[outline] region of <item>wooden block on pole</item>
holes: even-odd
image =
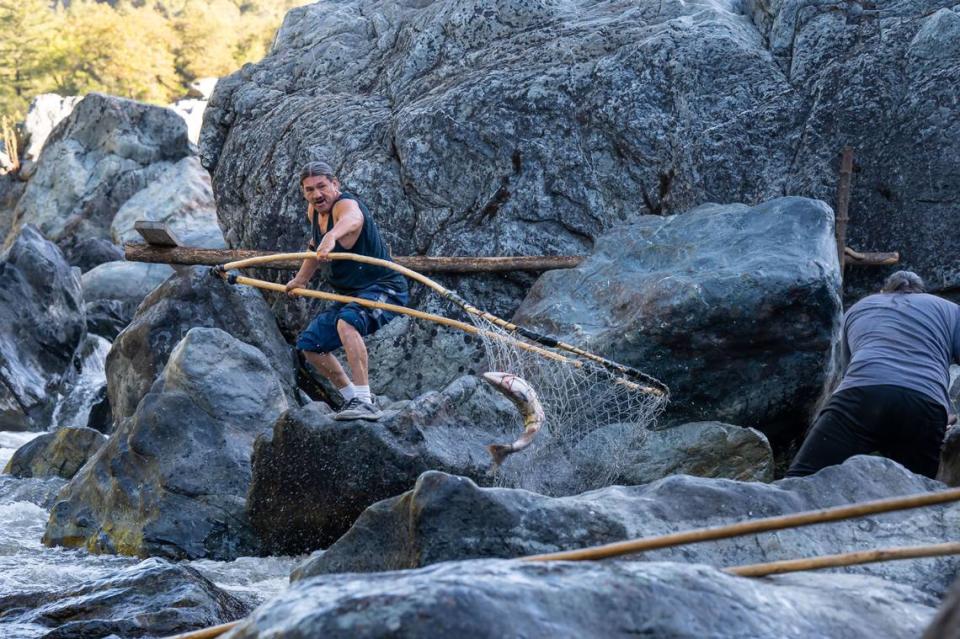
[[[165,223],[152,221],[139,220],[135,222],[134,229],[139,233],[146,243],[152,246],[165,247],[176,247],[181,245],[174,232]]]

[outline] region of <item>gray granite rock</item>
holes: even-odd
[[[56,395],[85,338],[83,302],[79,273],[66,262],[62,253],[55,245],[43,238],[35,228],[26,225],[0,257],[0,430],[47,430],[55,403],[49,400]]]
[[[194,267],[176,275],[151,292],[142,302],[132,322],[116,339],[107,358],[106,368],[109,398],[114,418],[118,422],[132,414],[163,368],[174,346],[194,327],[212,327],[219,328],[262,351],[281,380],[285,391],[292,397],[295,381],[294,358],[278,329],[274,318],[258,290],[242,286],[232,286],[210,275],[207,268]]]
[[[333,637],[522,637],[535,638],[574,637],[658,637],[736,639],[747,637],[810,639],[817,637],[913,638],[932,618],[938,598],[909,585],[862,575],[812,573],[756,579],[734,577],[706,566],[661,562],[566,562],[543,564],[488,560],[442,564],[414,571],[324,576],[300,582],[257,609],[232,635],[235,639]]]
[[[413,486],[420,474],[429,469],[445,469],[489,483],[493,478],[486,475],[491,462],[485,446],[498,438],[507,438],[507,424],[516,429],[516,411],[512,406],[476,378],[462,377],[441,392],[430,392],[414,400],[389,407],[380,422],[336,421],[327,407],[317,402],[286,413],[273,427],[272,435],[257,440],[253,458],[253,478],[246,506],[266,552],[277,554],[295,554],[328,545],[346,531],[365,508],[378,500],[397,495]]]
[[[587,253],[600,235],[645,213],[678,213],[708,201],[757,204],[780,195],[801,195],[835,202],[839,151],[846,143],[856,147],[859,170],[853,180],[848,243],[859,250],[900,250],[906,265],[938,285],[960,282],[960,262],[951,244],[956,222],[959,111],[950,107],[960,87],[954,35],[957,13],[952,0],[910,0],[872,9],[863,3],[814,0],[681,1],[592,3],[471,1],[355,0],[317,3],[290,11],[270,56],[221,80],[211,98],[201,136],[201,157],[211,172],[224,226],[237,246],[275,250],[301,246],[305,232],[302,201],[296,187],[298,165],[316,155],[329,158],[351,189],[367,199],[396,254],[476,255]],[[524,291],[515,278],[483,278],[474,302],[492,309],[514,307]],[[849,269],[846,291],[855,296],[878,288],[886,269]]]
[[[479,487],[469,479],[433,472],[422,475],[412,491],[369,507],[346,534],[326,551],[315,555],[296,570],[294,579],[335,572],[366,572],[413,568],[446,561],[491,557],[508,558],[571,549],[889,497],[943,489],[942,484],[912,473],[885,458],[860,456],[806,478],[786,479],[770,485],[676,475],[639,487],[615,486],[570,497],[550,498],[525,491]],[[836,522],[826,525],[790,529],[645,552],[643,560],[703,563],[723,567],[887,547],[942,543],[953,539],[960,505],[952,504]],[[960,557],[946,557],[935,560],[888,562],[845,568],[847,572],[877,576],[942,597],[960,569]]]
[[[83,465],[106,441],[106,437],[95,429],[84,428],[62,428],[54,432],[45,434],[33,439],[16,451],[3,471],[18,478],[29,478],[58,477],[70,480]]]
[[[117,244],[143,241],[134,227],[137,221],[144,220],[166,223],[183,245],[204,248],[224,248],[226,244],[217,222],[217,216],[209,175],[196,157],[190,155],[167,169],[148,185],[125,202],[115,215],[110,226],[110,235]]]
[[[82,98],[75,96],[61,96],[57,94],[48,93],[38,95],[32,99],[21,127],[24,140],[21,162],[21,174],[25,179],[31,177],[36,171],[36,164],[45,143],[56,126],[69,115]]]
[[[579,471],[600,476],[609,471],[594,467],[609,464],[611,458],[621,456],[616,472],[609,475],[611,484],[636,485],[648,483],[671,475],[680,474],[704,477],[733,479],[743,481],[773,481],[774,459],[770,444],[762,433],[754,429],[715,422],[695,422],[666,429],[647,432],[634,448],[626,450],[618,449],[627,438],[623,433],[615,432],[624,429],[622,425],[607,426],[592,432],[577,445],[572,454],[573,464]]]
[[[175,272],[169,265],[119,261],[115,261],[102,264],[84,273],[82,277],[87,325],[88,331],[113,340],[132,320],[137,308],[146,296]]]
[[[672,217],[648,216],[598,239],[596,252],[575,269],[544,273],[531,290],[513,319],[649,373],[671,386],[672,397],[664,422],[715,419],[759,429],[772,438],[789,439],[807,427],[809,412],[822,387],[830,345],[840,323],[839,271],[833,232],[833,213],[825,203],[801,198],[779,198],[751,208],[743,205],[709,205]]]
[[[0,597],[0,624],[28,624],[49,629],[45,637],[67,639],[83,639],[91,637],[159,637],[201,629],[242,618],[249,609],[239,600],[216,586],[193,568],[156,559],[149,559],[120,571],[114,575],[56,591],[35,591]]]
[[[371,388],[376,394],[398,399],[413,399],[426,392],[440,390],[464,375],[476,375],[486,370],[486,359],[481,342],[476,338],[461,331],[406,317],[398,317],[367,340]]]
[[[132,417],[119,424],[107,443],[69,483],[51,512],[44,539],[45,543],[127,555],[228,559],[257,552],[257,544],[243,510],[251,476],[250,460],[255,437],[265,432],[288,407],[281,380],[264,353],[218,329],[194,328],[177,344],[161,374]]]
[[[790,162],[800,101],[781,74],[775,73],[759,33],[748,18],[724,3],[671,1],[649,6],[621,2],[583,6],[556,2],[500,3],[487,0],[433,2],[358,0],[346,3],[319,3],[290,11],[269,57],[220,81],[208,106],[200,141],[202,161],[211,170],[221,219],[237,246],[277,249],[303,245],[303,200],[296,188],[299,164],[318,155],[328,157],[350,188],[367,200],[395,254],[473,255],[574,254],[588,252],[597,236],[642,213],[682,211],[703,201],[748,201],[782,194],[783,168]],[[517,277],[487,277],[474,290],[466,277],[462,289],[476,304],[495,311],[513,308],[522,293]],[[708,135],[709,127],[761,106],[776,117],[739,118],[736,125]]]
[[[88,239],[108,239],[113,216],[130,197],[158,178],[173,164],[191,153],[184,123],[172,110],[94,93],[81,100],[67,117],[59,123],[47,139],[37,163],[37,168],[16,208],[15,230],[26,223],[36,225],[45,236],[57,242],[69,256],[77,244]]]

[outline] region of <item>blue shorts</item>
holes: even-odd
[[[325,311],[317,316],[299,336],[297,342],[297,350],[324,353],[330,353],[341,347],[342,343],[336,327],[339,320],[343,320],[352,326],[363,336],[371,335],[396,317],[397,313],[362,306],[356,303],[343,304],[335,302]],[[372,285],[350,296],[363,299],[396,305],[404,305],[408,302],[409,296],[407,291],[398,291],[382,285]]]

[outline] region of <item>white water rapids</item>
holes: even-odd
[[[139,563],[135,558],[91,554],[85,551],[45,547],[41,542],[48,515],[46,510],[27,501],[17,501],[11,490],[19,482],[28,482],[33,480],[16,480],[6,475],[0,485],[0,596],[35,591],[56,591],[93,580],[107,578],[125,568]],[[298,560],[284,557],[244,557],[231,562],[201,560],[186,562],[220,587],[246,602],[256,605],[287,587],[289,574]],[[33,639],[50,632],[51,628],[42,626],[6,623],[0,618],[0,637],[7,639]],[[0,469],[4,468],[16,449],[34,437],[38,433],[17,433],[0,431]]]

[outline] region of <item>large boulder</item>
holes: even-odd
[[[803,95],[802,116],[790,165],[785,167],[784,191],[833,201],[836,190],[837,153],[844,144],[855,148],[856,166],[851,192],[847,244],[861,251],[900,251],[900,264],[884,269],[846,269],[844,290],[852,299],[877,290],[884,277],[895,269],[906,268],[916,271],[936,288],[960,285],[960,259],[951,242],[958,221],[955,202],[960,191],[960,177],[954,169],[960,162],[960,148],[954,142],[960,134],[960,109],[942,107],[954,103],[960,88],[958,45],[960,17],[953,3],[943,0],[915,0],[874,8],[854,1],[834,6],[815,0],[783,1],[748,0],[743,6],[752,14],[778,69],[772,70]]]
[[[88,331],[109,339],[114,339],[132,320],[137,308],[146,296],[175,272],[169,265],[121,261],[113,261],[99,265],[83,274],[82,279],[86,318]]]
[[[908,585],[867,576],[820,573],[780,576],[762,580],[735,577],[706,566],[661,562],[564,562],[544,564],[489,560],[443,564],[419,570],[360,575],[333,575],[302,582],[260,607],[231,634],[234,639],[249,639],[281,636],[291,639],[355,637],[521,637],[543,639],[558,637],[706,637],[725,639],[772,637],[803,639],[818,637],[914,638],[934,614],[937,598]]]
[[[118,244],[143,241],[134,227],[136,222],[142,220],[161,222],[168,225],[183,245],[208,248],[222,248],[226,246],[218,222],[209,175],[196,157],[191,156],[183,159],[167,169],[152,182],[125,202],[114,217],[110,227],[111,238]]]
[[[481,340],[462,331],[407,317],[399,317],[366,340],[369,362],[371,388],[376,394],[398,399],[413,399],[429,391],[441,390],[460,377],[467,375],[476,375],[488,369],[486,357]]]
[[[84,343],[85,327],[80,276],[66,261],[58,248],[43,238],[35,228],[26,225],[0,257],[0,430],[47,430],[54,406],[51,398],[55,396],[74,360],[76,351]]]
[[[297,188],[298,166],[318,155],[329,159],[350,188],[367,200],[394,253],[446,255],[577,254],[588,251],[597,235],[643,213],[683,210],[703,201],[740,201],[780,194],[796,135],[799,100],[781,74],[775,73],[761,36],[746,17],[718,3],[671,1],[630,10],[603,4],[573,7],[558,2],[366,0],[318,3],[289,12],[269,57],[219,81],[206,111],[200,144],[203,163],[211,171],[222,223],[240,246],[275,249],[303,245],[303,202]],[[514,306],[522,293],[506,277],[483,278],[486,293],[475,301],[483,307]],[[739,119],[737,125],[704,137],[705,128],[767,103],[776,117]],[[705,145],[690,149],[689,140],[702,138]]]
[[[629,440],[623,425],[605,426],[590,433],[572,450],[571,457],[577,473],[608,477],[606,484],[639,485],[677,474],[748,481],[772,481],[774,474],[774,458],[770,444],[762,433],[754,429],[716,422],[695,422],[664,429],[646,432],[634,447],[624,450],[621,443]],[[614,469],[602,468],[611,464],[611,460],[617,460]]]
[[[163,372],[131,417],[118,426],[108,442],[65,488],[51,514],[43,540],[49,545],[82,546],[96,552],[114,552],[128,555],[228,559],[256,552],[257,545],[244,513],[244,504],[251,477],[250,459],[255,437],[267,431],[288,405],[282,382],[264,353],[218,329],[196,328],[189,331],[172,352]]]
[[[25,178],[32,177],[36,169],[36,164],[45,143],[56,126],[69,115],[80,101],[82,97],[74,96],[62,96],[50,93],[37,95],[30,103],[28,110],[21,127],[24,145],[21,155],[21,167],[20,174]]]
[[[245,286],[232,286],[218,278],[210,277],[208,269],[197,267],[182,271],[151,292],[142,302],[132,322],[116,339],[107,358],[106,369],[109,399],[116,422],[131,415],[164,366],[174,346],[194,327],[213,327],[221,329],[263,352],[288,393],[292,393],[295,383],[294,356],[280,333],[275,320],[259,291]]]
[[[517,421],[514,408],[476,378],[462,377],[441,392],[428,393],[411,402],[405,402],[388,411],[379,422],[336,421],[325,404],[314,403],[287,413],[275,423],[271,436],[258,439],[253,453],[253,478],[246,506],[266,552],[277,554],[295,554],[331,544],[348,529],[365,508],[375,502],[401,493],[414,485],[418,476],[429,469],[442,469],[488,482],[490,459],[484,447],[497,437],[507,438],[506,424]]]
[[[114,215],[129,198],[162,175],[172,164],[191,154],[185,122],[171,110],[95,93],[84,97],[48,137],[38,160],[36,170],[16,208],[15,229],[26,223],[36,225],[44,235],[60,244],[69,256],[80,242],[90,239],[109,239],[109,231]]]
[[[24,627],[48,629],[44,637],[67,639],[83,639],[91,637],[159,637],[206,628],[243,617],[249,610],[241,601],[219,588],[193,568],[156,559],[149,559],[112,575],[54,591],[38,590],[22,593],[0,596],[0,624],[20,624]]]
[[[65,479],[71,479],[93,454],[102,447],[106,440],[104,435],[93,429],[83,428],[62,428],[54,432],[45,434],[30,441],[15,452],[3,471],[19,478],[30,478],[59,477]]]
[[[362,572],[413,568],[445,561],[492,557],[510,558],[577,548],[883,498],[942,489],[942,484],[912,473],[884,458],[860,456],[806,478],[782,480],[771,485],[677,475],[640,487],[611,487],[570,497],[551,498],[524,491],[482,488],[467,479],[433,472],[421,476],[414,490],[371,506],[342,538],[326,551],[315,555],[296,570],[296,579],[334,572]],[[644,552],[643,560],[692,562],[724,567],[888,547],[942,543],[953,539],[960,505],[953,504],[835,522],[823,526],[795,528]],[[943,597],[960,569],[960,558],[952,557],[925,562],[888,562],[849,567],[845,571],[878,576]]]
[[[668,421],[717,419],[762,430],[772,437],[791,438],[808,425],[808,413],[822,388],[830,346],[840,322],[840,278],[831,210],[825,203],[801,198],[779,198],[755,207],[709,205],[672,217],[647,216],[598,240],[595,253],[574,270],[546,272],[537,282],[513,319],[517,322],[535,327],[653,375],[671,387],[673,395],[665,417]]]
[[[327,156],[352,189],[367,199],[396,254],[583,254],[600,235],[646,213],[680,213],[705,202],[757,204],[786,193],[835,202],[839,150],[848,143],[856,148],[858,167],[851,194],[849,245],[862,250],[901,250],[904,264],[937,284],[960,283],[960,258],[950,243],[956,223],[959,109],[949,108],[960,89],[954,41],[957,13],[950,0],[908,0],[874,11],[857,2],[668,0],[651,4],[524,2],[505,0],[351,0],[315,3],[289,12],[269,56],[218,82],[201,131],[201,158],[210,171],[225,228],[239,246],[274,250],[302,246],[305,228],[297,178],[299,164],[316,156]],[[484,278],[486,293],[475,301],[482,306],[515,305],[523,291],[510,287],[515,278]],[[876,290],[885,270],[849,268],[847,291]]]

